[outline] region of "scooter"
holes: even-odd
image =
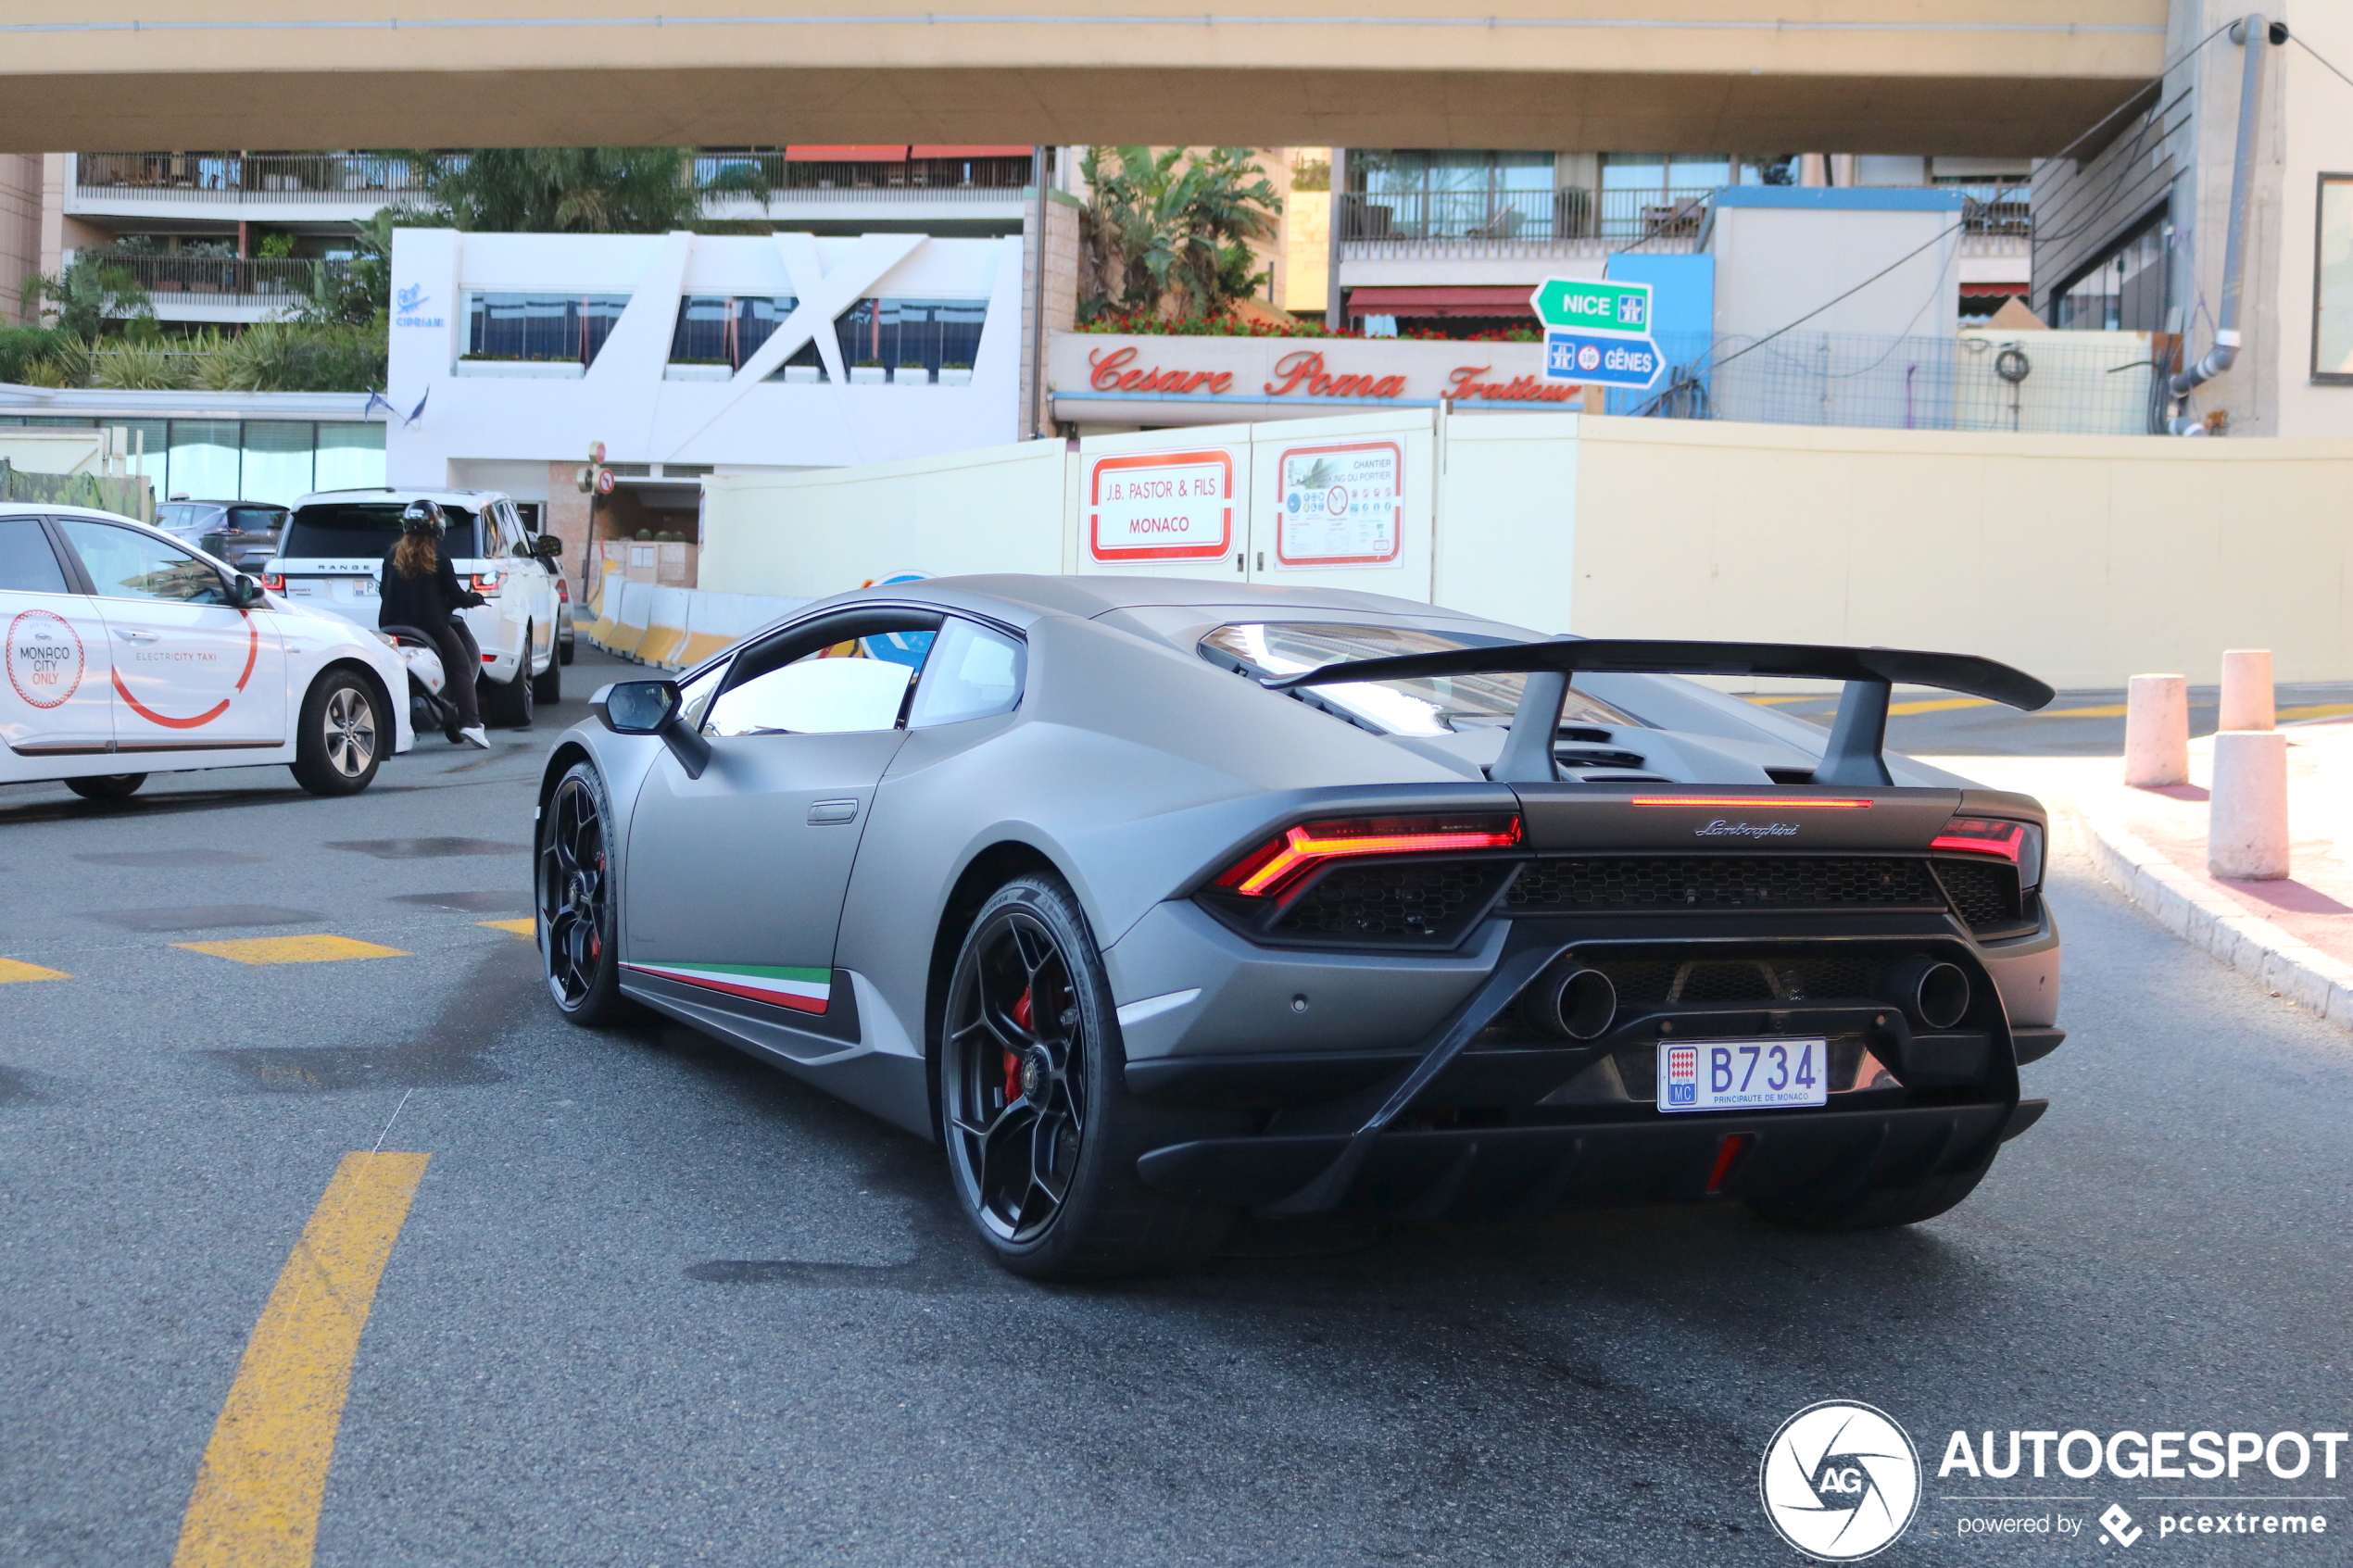
[[[402,625],[379,627],[379,635],[399,652],[407,670],[412,728],[420,734],[438,728],[452,745],[461,744],[459,711],[446,695],[447,678],[436,643],[420,629]]]

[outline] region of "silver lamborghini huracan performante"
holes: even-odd
[[[537,936],[554,1004],[580,1024],[615,1022],[641,1006],[697,1027],[944,1146],[954,1193],[1002,1263],[1036,1277],[1098,1277],[1181,1267],[1212,1252],[1239,1214],[1306,1215],[1349,1207],[1450,1217],[1596,1204],[1740,1201],[1772,1223],[1846,1229],[1919,1223],[1960,1203],[2047,1102],[2020,1099],[2018,1068],[2058,1046],[2059,937],[2041,895],[2046,822],[2042,807],[1883,751],[1890,686],[1920,684],[2033,709],[2053,694],[2020,671],[1977,658],[1878,648],[1559,638],[1380,596],[1164,579],[989,576],[889,584],[819,601],[673,680],[612,684],[552,752],[535,832]],[[1718,673],[1843,681],[1836,722],[1826,732],[1683,677]]]

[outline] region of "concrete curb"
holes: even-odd
[[[2353,967],[2303,942],[2186,872],[2116,821],[2074,803],[2068,808],[2094,863],[2102,874],[2169,931],[2265,985],[2270,990],[2339,1025],[2353,1029]]]

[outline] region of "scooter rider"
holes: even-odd
[[[441,507],[428,498],[409,502],[401,518],[402,537],[385,556],[380,576],[379,625],[384,627],[405,625],[423,631],[435,641],[447,679],[445,692],[459,712],[461,739],[472,746],[487,749],[490,744],[479,715],[476,683],[482,661],[478,645],[457,611],[487,603],[482,594],[461,587],[442,543],[447,526]]]

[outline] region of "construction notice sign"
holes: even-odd
[[[1277,543],[1278,564],[1294,568],[1370,567],[1390,564],[1400,557],[1403,519],[1402,449],[1392,441],[1282,447],[1277,463],[1280,509]]]
[[[1131,454],[1096,458],[1090,466],[1087,490],[1088,533],[1091,556],[1097,562],[1208,559],[1220,558],[1233,548],[1234,461],[1229,451],[1215,449]]]

